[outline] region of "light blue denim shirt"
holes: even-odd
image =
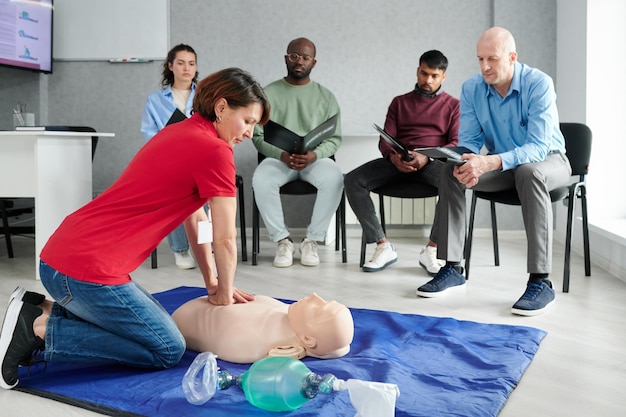
[[[460,101],[460,110],[459,145],[478,153],[484,144],[489,154],[499,154],[502,160],[502,170],[509,170],[521,164],[543,161],[549,152],[556,151],[565,152],[564,139],[559,127],[559,120],[556,102],[556,95],[552,79],[546,73],[515,61],[513,79],[507,95],[502,98],[491,85],[486,84],[480,73],[463,83]]]
[[[173,95],[171,85],[153,93],[147,98],[142,118],[141,127],[141,132],[147,142],[150,139],[165,126],[177,107],[173,99]],[[191,92],[186,104],[186,109],[185,113],[188,118],[191,114],[193,99],[195,94],[196,84],[192,82]]]

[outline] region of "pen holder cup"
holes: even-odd
[[[35,126],[35,117],[34,113],[14,113],[13,116],[13,120],[14,128],[22,126]]]

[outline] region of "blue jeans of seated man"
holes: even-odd
[[[300,171],[293,170],[281,161],[273,158],[266,158],[257,166],[252,179],[252,185],[256,202],[271,241],[277,242],[289,236],[290,232],[285,224],[283,210],[279,190],[281,186],[289,182],[300,179],[310,183],[318,189],[310,222],[307,228],[306,237],[312,240],[319,241],[325,240],[330,221],[340,202],[343,190],[343,175],[338,165],[331,158],[324,158],[317,160]]]
[[[167,236],[167,240],[170,248],[172,252],[179,253],[186,253],[189,249],[189,244],[185,230],[183,224],[181,224],[168,235]]]
[[[444,163],[440,161],[432,161],[418,171],[407,173],[400,172],[388,159],[380,158],[366,163],[356,168],[344,177],[346,197],[362,228],[366,243],[372,243],[381,240],[385,235],[376,212],[374,204],[370,195],[370,191],[384,185],[400,181],[418,184],[427,184],[435,187],[439,187],[439,179]],[[429,239],[433,242],[437,243],[437,211],[435,215]]]
[[[152,296],[134,282],[118,285],[108,285],[96,284],[76,280],[57,271],[42,261],[40,265],[41,282],[50,295],[55,301],[46,328],[44,357],[45,361],[85,361],[101,363],[115,363],[147,368],[165,369],[177,365],[185,351],[185,341],[172,318]]]
[[[185,229],[183,224],[181,224],[173,231],[167,236],[167,240],[171,250],[176,253],[186,253],[189,249],[189,244]],[[208,205],[203,206],[208,214],[209,210]]]

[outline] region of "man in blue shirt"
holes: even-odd
[[[477,43],[477,55],[481,72],[463,83],[460,108],[459,146],[467,148],[476,153],[461,156],[467,162],[460,166],[450,166],[440,178],[438,211],[439,229],[438,258],[446,260],[446,264],[432,280],[417,289],[417,296],[436,297],[450,290],[462,288],[466,282],[460,262],[463,257],[465,230],[465,188],[491,192],[515,188],[519,194],[528,243],[527,268],[530,275],[525,293],[513,306],[512,314],[531,316],[542,313],[554,300],[555,294],[548,276],[551,271],[552,253],[552,207],[549,191],[569,183],[571,169],[565,153],[564,139],[560,131],[553,80],[543,72],[518,62],[514,38],[508,30],[498,27],[492,27],[483,33]],[[487,155],[479,154],[484,145]]]

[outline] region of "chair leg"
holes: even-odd
[[[587,204],[586,191],[586,187],[584,184],[579,187],[581,203],[582,214],[583,236],[584,254],[585,272],[585,276],[591,276],[590,255],[589,230],[588,223]]]
[[[497,221],[495,204],[492,200],[490,203],[491,216],[492,228],[492,236],[494,255],[494,266],[500,266],[499,257],[499,247],[498,234]]]
[[[246,232],[245,209],[244,193],[243,184],[243,180],[241,176],[237,175],[236,178],[236,183],[238,190],[239,215],[240,219],[240,225],[241,247],[242,254],[241,257],[242,261],[247,261],[247,239]]]
[[[153,269],[157,269],[158,265],[157,258],[157,250],[156,248],[152,251],[151,256],[151,268]]]
[[[12,245],[11,234],[5,205],[4,201],[0,199],[0,211],[2,218],[3,227],[6,243],[8,255],[9,258],[14,258],[14,254]]]
[[[341,241],[342,259],[342,263],[347,263],[347,249],[346,245],[347,241],[346,232],[346,204],[345,193],[346,192],[342,193],[342,198],[340,204],[340,213],[341,223],[340,221],[341,229]]]
[[[568,198],[568,210],[566,228],[566,233],[564,253],[563,291],[565,293],[569,292],[570,269],[571,247],[572,234],[573,218],[573,214],[575,206],[576,192],[576,187],[570,189],[570,192]]]
[[[253,247],[252,252],[252,265],[257,265],[257,256],[259,252],[260,241],[259,230],[260,227],[259,222],[259,211],[254,196],[254,190],[252,193],[253,204],[252,225],[252,238],[253,242],[252,243]]]
[[[476,209],[477,198],[474,192],[472,192],[472,196],[470,213],[468,230],[466,238],[465,251],[465,277],[467,281],[469,279],[470,265],[471,253],[472,249],[472,245],[474,226],[475,213]]]
[[[340,249],[340,245],[341,223],[341,201],[339,205],[335,214],[335,251],[337,251]]]
[[[379,196],[379,209],[381,225],[384,232],[386,236],[386,223],[385,216],[384,201],[384,197],[381,193]]]
[[[360,256],[359,267],[363,267],[365,261],[366,251],[366,247],[365,236],[363,232],[362,231],[361,245]]]

